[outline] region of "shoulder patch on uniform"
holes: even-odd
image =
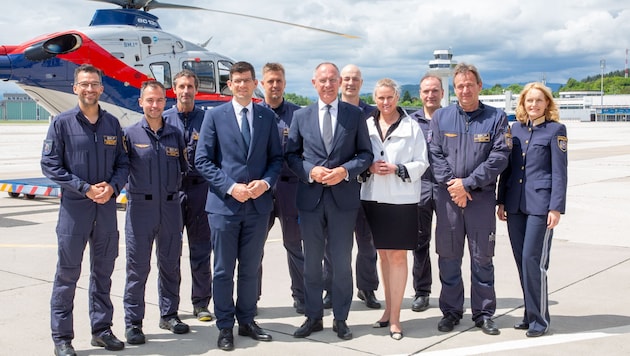
[[[567,152],[568,142],[568,140],[566,136],[558,136],[557,139],[558,146],[561,151],[566,152]]]
[[[509,149],[512,149],[513,147],[513,139],[510,128],[508,126],[508,129],[506,133],[505,134],[505,142]]]
[[[50,155],[52,151],[53,147],[53,140],[44,140],[43,145],[43,149],[42,151],[43,155]]]
[[[117,144],[117,136],[113,136],[105,135],[103,137],[105,145],[114,146]]]

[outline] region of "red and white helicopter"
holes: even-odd
[[[146,11],[159,8],[202,10],[266,20],[352,38],[354,36],[292,23],[255,16],[183,5],[161,3],[155,0],[92,0],[120,5],[121,9],[102,9],[96,11],[88,27],[70,30],[44,35],[18,45],[0,45],[0,80],[13,81],[49,112],[55,115],[76,105],[76,96],[72,91],[74,69],[84,63],[91,63],[103,71],[104,92],[101,98],[101,107],[119,118],[123,127],[139,120],[141,113],[137,100],[142,82],[153,77],[166,85],[167,91],[168,107],[175,104],[175,96],[171,88],[172,77],[182,69],[189,69],[195,72],[200,80],[199,94],[195,97],[198,104],[205,107],[211,107],[231,99],[231,94],[226,84],[230,68],[234,60],[184,40],[177,36],[163,31],[158,22],[158,18]]]

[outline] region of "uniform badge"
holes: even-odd
[[[427,143],[431,143],[433,134],[432,130],[429,130],[427,133],[427,137],[426,141]]]
[[[147,148],[151,146],[149,144],[145,144],[137,143],[133,145],[136,147],[142,149]]]
[[[286,126],[283,130],[283,135],[284,137],[288,137],[289,133],[289,128],[287,127]]]
[[[123,147],[126,153],[128,153],[128,141],[127,136],[123,136],[122,139]]]
[[[52,151],[53,145],[53,140],[44,140],[43,145],[43,155],[50,155]]]
[[[563,152],[567,152],[568,142],[568,140],[566,136],[558,136],[557,138],[557,142],[559,149]]]
[[[198,141],[199,137],[199,133],[195,130],[193,130],[192,136],[192,140],[197,141]]]
[[[172,157],[179,157],[179,155],[180,153],[178,148],[172,147],[165,147],[165,152],[167,156]]]
[[[505,142],[509,149],[512,149],[513,145],[513,140],[511,132],[511,129],[508,125],[507,131],[505,134]]]
[[[105,135],[104,137],[103,135],[104,144],[107,145],[115,146],[117,143],[117,136],[111,136]]]
[[[490,134],[488,133],[484,133],[482,134],[475,134],[474,137],[474,142],[481,143],[486,143],[490,142]]]
[[[459,136],[455,133],[445,133],[445,136],[451,138]]]

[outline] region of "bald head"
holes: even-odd
[[[353,64],[349,64],[344,67],[341,72],[341,78],[342,80],[340,88],[341,94],[341,100],[352,104],[358,106],[360,97],[359,99],[360,92],[363,82],[362,76],[359,67]]]

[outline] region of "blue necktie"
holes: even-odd
[[[250,128],[247,116],[248,109],[247,108],[243,108],[241,112],[241,130],[243,137],[247,150],[249,150],[249,149],[251,138]]]
[[[332,148],[333,139],[332,124],[332,120],[330,112],[331,105],[326,105],[326,112],[324,113],[322,129],[322,136],[325,146],[327,152],[330,153]]]

